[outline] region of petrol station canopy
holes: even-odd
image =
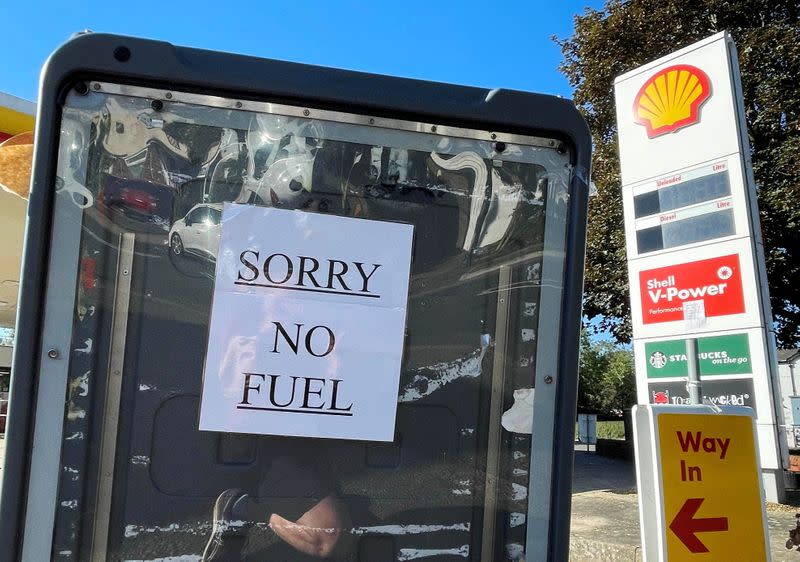
[[[19,284],[19,276],[27,201],[10,189],[11,174],[16,178],[21,171],[28,179],[30,175],[30,158],[32,151],[28,143],[15,144],[12,137],[33,131],[35,104],[0,91],[0,144],[0,174],[0,239],[4,248],[0,255],[0,327],[10,328],[14,326],[17,306],[17,296]]]

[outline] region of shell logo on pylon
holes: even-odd
[[[698,122],[700,118],[700,108],[711,95],[711,86],[708,76],[699,68],[689,65],[675,65],[663,69],[647,80],[636,95],[633,109],[636,122],[646,127],[648,137],[652,138],[675,131]]]

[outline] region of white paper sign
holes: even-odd
[[[199,429],[211,431],[382,441],[393,441],[406,315],[413,228],[409,225],[244,205],[227,205],[224,210],[204,376]]]

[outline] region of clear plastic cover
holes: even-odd
[[[347,560],[521,560],[524,552],[529,498],[531,427],[538,422],[534,410],[534,369],[541,326],[557,331],[559,318],[539,318],[546,217],[565,215],[570,155],[547,146],[417,131],[408,121],[397,127],[366,124],[366,118],[304,117],[299,108],[264,104],[261,110],[221,107],[178,93],[154,103],[150,91],[102,86],[82,96],[71,93],[64,106],[56,186],[56,210],[71,226],[56,232],[55,245],[80,246],[73,273],[76,285],[52,560],[298,560],[328,558]],[[198,411],[223,204],[229,202],[413,224],[415,235],[394,442],[389,443],[206,432],[198,431]]]

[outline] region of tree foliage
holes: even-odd
[[[611,416],[618,416],[627,408],[636,403],[635,380],[632,352],[618,347],[608,341],[592,341],[587,331],[583,330],[581,336],[581,351],[580,358],[578,407],[581,411],[598,413]]]
[[[759,205],[772,307],[778,341],[783,346],[796,345],[800,340],[800,209],[800,55],[799,0],[608,0],[602,10],[589,9],[574,18],[575,30],[572,37],[557,40],[564,57],[561,68],[574,88],[574,99],[590,125],[594,141],[593,178],[599,193],[590,203],[586,280],[585,315],[600,318],[599,329],[609,329],[619,342],[630,341],[631,333],[613,87],[614,77],[721,30],[730,31],[737,45]]]

